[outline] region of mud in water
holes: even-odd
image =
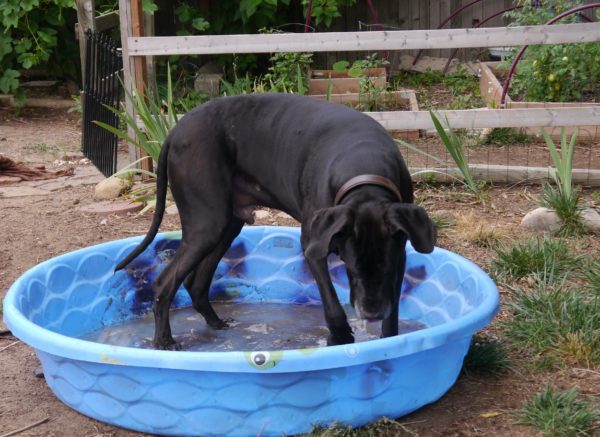
[[[222,319],[232,319],[229,329],[215,330],[207,326],[203,318],[191,307],[173,310],[170,314],[172,332],[175,339],[181,346],[182,350],[206,352],[213,351],[258,351],[309,348],[326,346],[327,329],[324,320],[322,306],[259,303],[240,303],[216,302],[212,306]],[[114,345],[151,349],[154,326],[153,316],[150,312],[145,317],[102,329],[84,337],[85,340]],[[357,318],[351,306],[344,307],[357,342],[379,339],[382,322],[368,322]],[[399,330],[400,334],[427,328],[421,322],[410,320],[399,320]]]

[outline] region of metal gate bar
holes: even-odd
[[[107,177],[115,173],[117,169],[117,149],[118,137],[107,130],[97,125],[94,121],[100,121],[116,128],[119,126],[119,117],[106,106],[119,109],[120,95],[119,75],[122,69],[122,56],[116,42],[104,33],[97,33],[87,30],[86,35],[87,42],[86,50],[85,81],[83,115],[83,154]]]

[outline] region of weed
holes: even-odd
[[[533,290],[512,289],[506,307],[511,316],[503,322],[507,338],[519,349],[527,351],[537,358],[545,357],[547,366],[567,364],[589,366],[600,365],[600,298],[579,289],[567,287],[567,280],[554,284],[546,284],[539,280]]]
[[[587,267],[585,271],[585,276],[590,290],[594,295],[600,296],[600,258],[591,261]]]
[[[486,137],[483,144],[488,145],[507,145],[529,143],[531,138],[526,133],[521,130],[510,128],[494,128]]]
[[[503,344],[486,336],[480,335],[475,335],[472,340],[469,350],[463,362],[463,372],[467,374],[472,374],[498,376],[505,370],[509,368],[511,362],[507,355],[506,349]]]
[[[565,236],[579,235],[584,233],[585,231],[581,214],[581,208],[579,204],[580,196],[579,190],[575,187],[567,196],[560,190],[546,183],[543,187],[540,198],[540,204],[556,212],[560,220],[561,226],[556,235]]]
[[[572,180],[572,170],[573,158],[576,140],[578,134],[577,130],[573,133],[569,142],[567,142],[566,129],[563,127],[561,131],[561,139],[560,150],[556,145],[548,133],[542,129],[542,133],[546,142],[555,167],[550,169],[550,173],[556,184],[556,188],[547,184],[542,192],[541,203],[546,206],[555,211],[561,220],[561,228],[558,233],[565,235],[579,234],[583,232],[583,228],[579,203],[579,192],[577,188],[573,187]]]
[[[384,417],[377,421],[362,427],[354,429],[340,424],[336,424],[328,427],[319,426],[315,426],[311,432],[305,435],[305,437],[375,437],[417,436],[418,434],[412,431],[407,427],[401,423]]]
[[[595,429],[594,422],[600,416],[600,412],[590,404],[580,399],[578,393],[575,389],[569,389],[560,393],[556,392],[548,384],[543,391],[524,403],[523,407],[516,412],[517,419],[520,424],[530,426],[549,437],[557,437],[584,436],[591,435]]]
[[[532,275],[547,282],[556,282],[577,268],[579,258],[570,254],[565,241],[561,239],[543,238],[534,238],[512,246],[500,245],[495,248],[496,258],[491,264],[492,273],[499,279],[504,280],[510,279],[515,280]]]
[[[482,247],[490,248],[497,247],[505,238],[502,232],[493,224],[481,219],[481,217],[477,217],[472,213],[459,216],[456,221],[456,227],[457,231],[460,235],[461,240]]]

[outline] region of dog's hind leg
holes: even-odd
[[[219,262],[230,246],[233,241],[239,234],[243,226],[244,221],[233,216],[221,240],[212,252],[202,260],[195,270],[189,275],[184,282],[185,287],[191,297],[194,309],[200,313],[205,319],[207,324],[214,329],[223,329],[228,327],[228,320],[223,320],[217,315],[209,301],[208,295],[211,282],[215,271]]]

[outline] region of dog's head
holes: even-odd
[[[355,209],[347,205],[341,205],[316,211],[310,223],[310,239],[305,250],[306,257],[312,259],[322,259],[332,252],[337,253],[345,263],[350,285],[350,300],[358,316],[364,319],[383,319],[390,315],[394,296],[402,280],[406,256],[405,251],[406,241],[410,240],[414,248],[420,253],[429,253],[434,249],[436,235],[435,227],[423,208],[413,204],[368,202]]]

